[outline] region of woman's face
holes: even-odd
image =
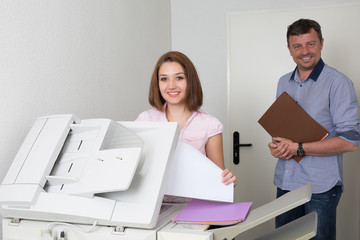
[[[160,67],[158,73],[159,86],[160,92],[163,98],[164,98],[168,105],[185,105],[186,101],[186,95],[187,81],[184,69],[179,63],[175,62],[164,62]]]

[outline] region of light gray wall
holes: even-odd
[[[1,135],[0,154],[0,180],[1,182],[24,138],[37,117],[54,114],[73,113],[82,119],[99,117],[117,120],[133,120],[142,111],[149,108],[147,100],[149,82],[154,65],[160,55],[171,49],[170,14],[170,0],[164,0],[56,0],[52,1],[44,0],[1,0],[0,5],[0,130]]]

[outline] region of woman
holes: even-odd
[[[139,115],[136,121],[161,121],[178,122],[180,129],[179,141],[187,143],[195,147],[223,170],[222,175],[224,184],[229,184],[233,182],[235,186],[237,181],[231,170],[225,169],[223,153],[223,147],[222,138],[223,126],[219,120],[200,109],[203,102],[203,96],[201,84],[195,67],[189,58],[180,52],[170,51],[161,56],[156,65],[151,80],[149,94],[149,104],[155,108],[144,112]]]

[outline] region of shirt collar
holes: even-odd
[[[196,111],[193,111],[192,115],[190,116],[187,122],[184,127],[185,128],[192,119],[194,119],[198,113],[202,112],[202,110],[200,109]],[[168,121],[166,117],[166,112],[167,102],[165,102],[163,106],[163,111],[165,119]]]
[[[311,79],[315,81],[317,81],[318,78],[323,69],[325,64],[321,58],[320,60],[311,73],[307,79]],[[295,74],[298,68],[299,67],[296,67],[291,76],[289,80],[295,80]]]

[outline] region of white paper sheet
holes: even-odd
[[[217,201],[229,202],[233,202],[234,187],[233,184],[226,185],[221,182],[222,178],[221,174],[223,170],[195,148],[183,142],[178,142],[177,148],[171,160],[166,186],[165,194],[183,197],[193,198]]]

